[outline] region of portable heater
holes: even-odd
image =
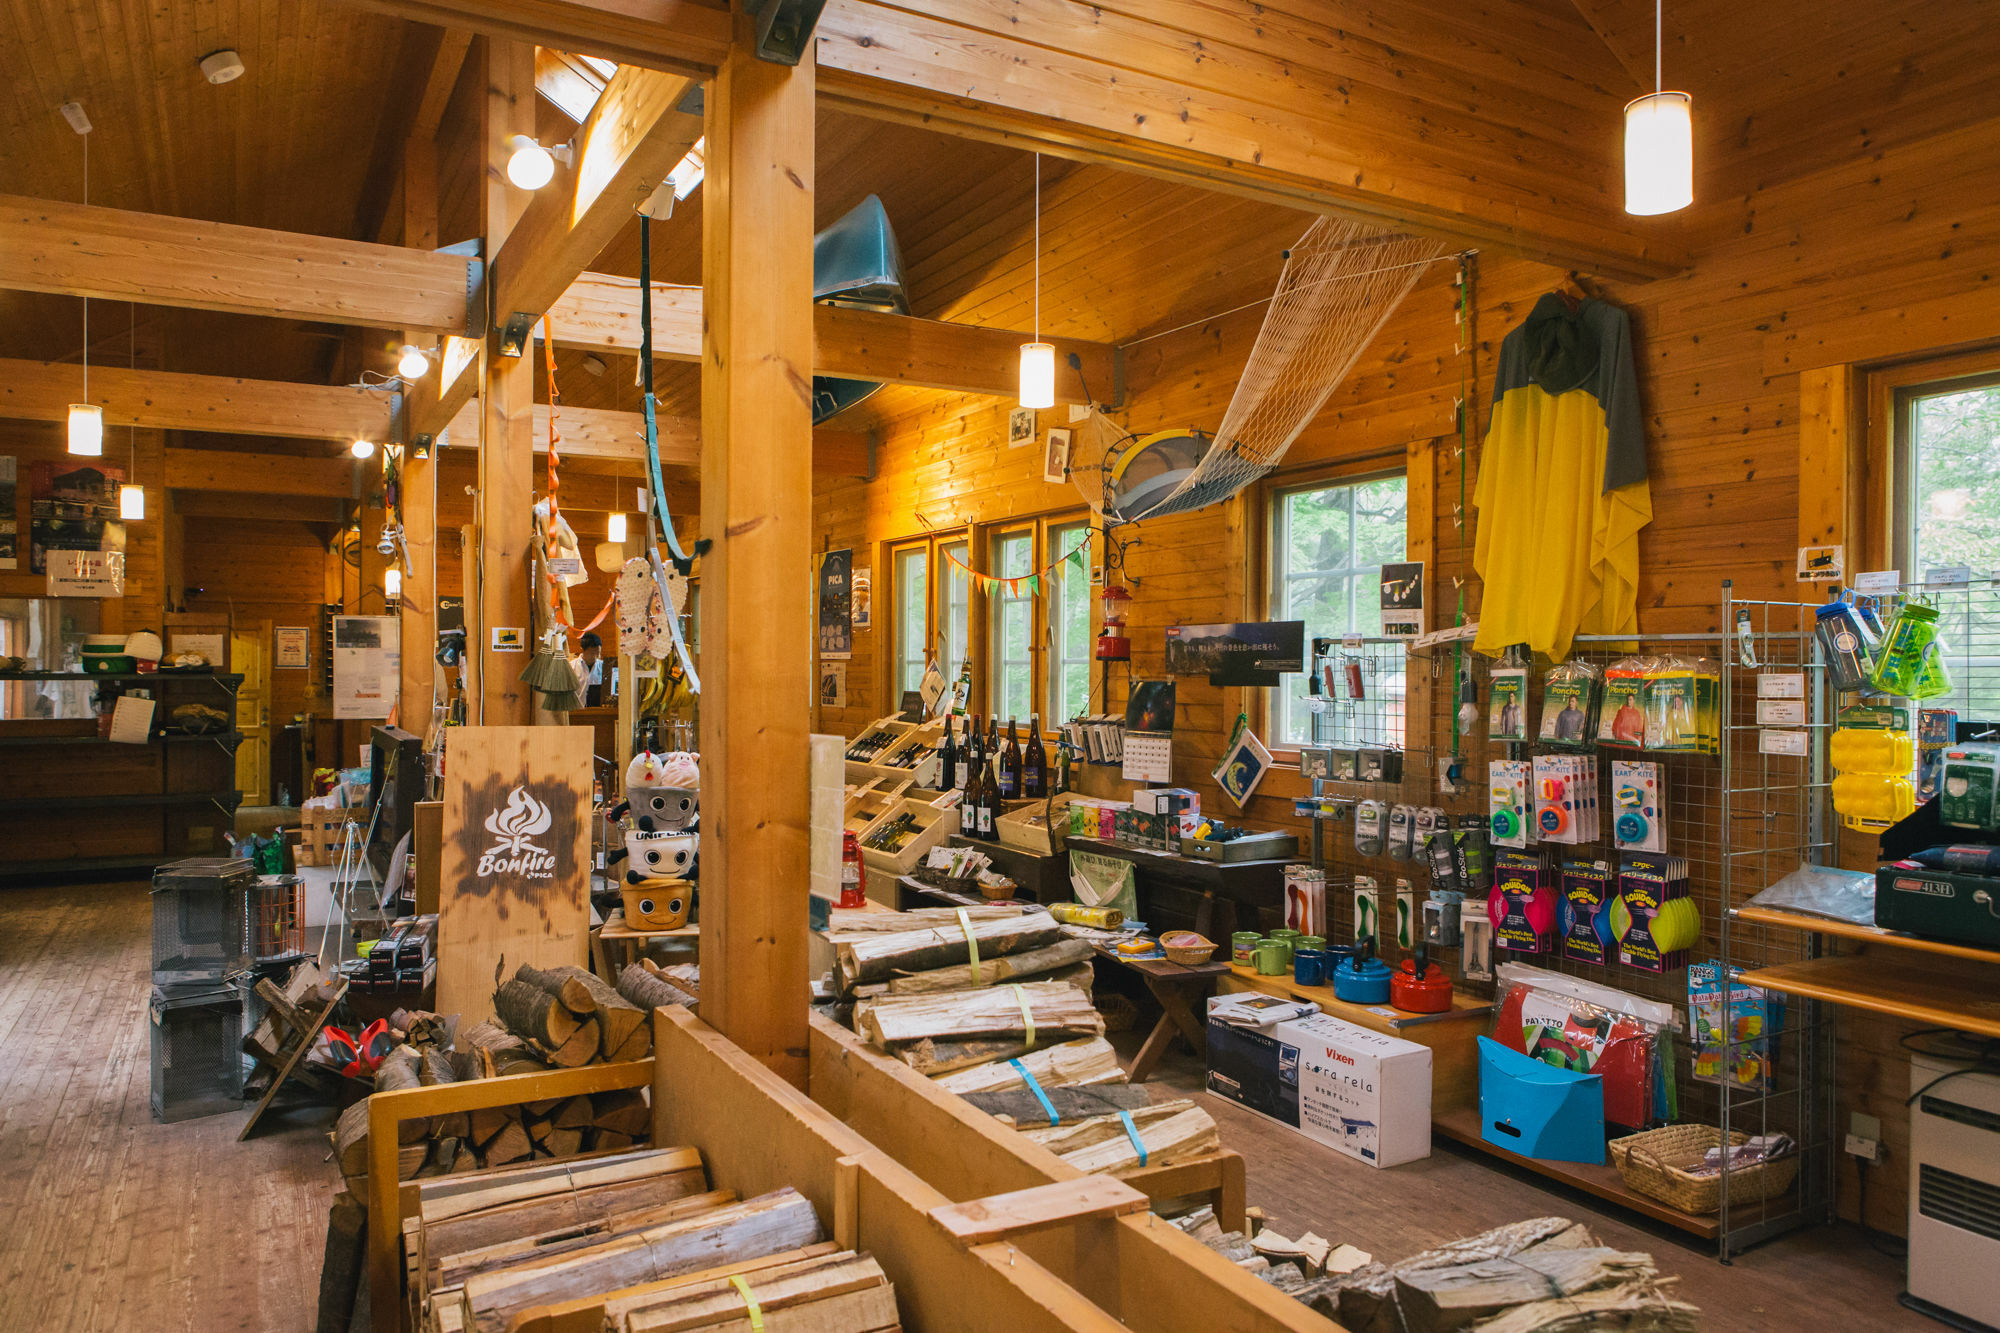
[[[1911,1087],[1916,1099],[1911,1109],[1908,1239],[1908,1293],[1915,1301],[1988,1325],[2000,1325],[2000,1286],[1992,1275],[2000,1269],[2000,1078],[1961,1063],[1918,1053],[1911,1058]]]

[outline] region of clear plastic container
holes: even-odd
[[[1926,653],[1936,638],[1937,609],[1921,603],[1911,602],[1899,607],[1868,679],[1872,687],[1886,694],[1916,696],[1918,681],[1923,672]]]
[[[1816,608],[1816,634],[1828,667],[1829,684],[1837,691],[1853,691],[1861,689],[1868,683],[1868,638],[1865,625],[1853,605],[1837,600]]]

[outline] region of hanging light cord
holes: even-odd
[[[1040,303],[1040,244],[1039,240],[1040,208],[1040,162],[1041,154],[1037,152],[1034,159],[1034,224],[1033,228],[1034,274],[1034,320],[1035,342],[1040,343],[1039,323]]]
[[[1655,46],[1656,82],[1656,97],[1663,89],[1663,71],[1662,58],[1663,36],[1663,0],[1656,0],[1656,42]]]
[[[87,294],[83,297],[83,341],[82,356],[84,403],[89,404],[88,383],[89,320],[89,298]],[[81,135],[83,142],[83,203],[87,208],[89,197],[89,133]]]

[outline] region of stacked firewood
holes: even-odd
[[[405,1259],[419,1325],[427,1333],[506,1329],[524,1312],[540,1306],[614,1333],[741,1327],[745,1323],[746,1297],[754,1297],[758,1322],[837,1333],[871,1333],[899,1328],[893,1289],[873,1258],[828,1243],[810,1202],[789,1187],[744,1201],[728,1191],[710,1189],[700,1154],[688,1147],[610,1155],[560,1167],[513,1167],[420,1185],[416,1215],[404,1229]]]
[[[1071,935],[1045,911],[1006,907],[902,913],[834,912],[827,935],[834,958],[828,988],[851,1004],[851,1026],[869,1042],[960,1095],[999,1094],[1002,1104],[989,1108],[1080,1169],[1117,1175],[1216,1152],[1220,1145],[1214,1120],[1190,1100],[1153,1104],[1136,1088],[1116,1097],[1066,1097],[1051,1126],[1048,1111],[1027,1087],[1016,1059],[1044,1090],[1122,1083],[1123,1077],[1092,999],[1093,945]]]
[[[402,1040],[374,1072],[376,1092],[644,1058],[651,1054],[651,1011],[656,1006],[695,1003],[697,983],[659,971],[649,962],[628,966],[615,988],[583,969],[521,966],[494,993],[497,1018],[454,1031],[457,1021],[399,1011],[391,1024]],[[571,1157],[584,1152],[626,1149],[644,1141],[651,1121],[645,1094],[636,1088],[581,1096],[570,1096],[402,1122],[399,1128],[398,1173],[401,1179],[460,1174],[532,1159]],[[333,1134],[337,1160],[350,1185],[358,1187],[368,1171],[368,1111],[365,1099],[342,1112]]]

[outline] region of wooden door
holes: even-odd
[[[236,753],[236,785],[249,805],[270,803],[270,730],[269,647],[272,631],[271,621],[264,621],[256,631],[231,633],[231,655],[234,668],[243,678],[237,695],[236,728],[243,736]]]

